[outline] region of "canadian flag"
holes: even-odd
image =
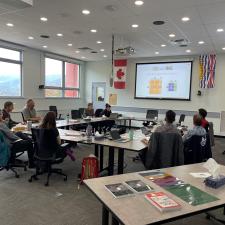
[[[126,76],[127,64],[127,60],[125,59],[126,60],[122,59],[118,59],[120,60],[114,60],[114,88],[117,89],[125,89],[126,87]]]

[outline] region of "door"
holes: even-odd
[[[92,85],[92,99],[93,105],[95,110],[99,108],[104,109],[105,107],[106,99],[105,101],[106,95],[106,83],[104,82],[93,82]]]

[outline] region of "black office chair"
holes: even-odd
[[[104,110],[102,109],[96,109],[95,113],[95,117],[101,117],[101,115]]]
[[[155,121],[155,117],[159,118],[158,117],[158,110],[147,110],[146,115],[146,119],[148,119],[148,121],[146,121],[142,124],[145,126],[149,126],[151,120],[152,121],[154,122]]]
[[[24,154],[23,150],[22,152],[17,153],[15,157],[16,158],[12,158],[12,156],[9,156],[9,158],[7,164],[3,166],[0,166],[0,171],[5,170],[10,170],[14,173],[16,178],[19,178],[19,175],[15,169],[16,168],[23,168],[25,172],[26,170],[27,172],[27,166],[28,162],[24,162],[24,161],[18,159],[18,157],[19,157],[23,154]],[[0,131],[0,147],[4,144],[6,144],[4,136]],[[13,151],[13,147],[12,145],[12,149]],[[4,157],[2,156],[0,155],[0,157]],[[0,153],[2,153],[1,150]]]
[[[78,110],[71,110],[71,118],[74,119],[80,119],[81,117],[80,111]]]
[[[52,173],[55,173],[64,176],[64,181],[67,181],[67,175],[62,172],[62,169],[55,168],[51,168],[53,164],[58,164],[63,162],[64,158],[58,158],[56,155],[56,149],[60,147],[59,146],[56,139],[54,130],[52,129],[51,129],[32,128],[32,137],[34,141],[35,153],[34,157],[36,160],[35,165],[36,163],[36,173],[30,177],[29,182],[32,182],[33,179],[38,180],[38,175],[43,175],[41,174],[47,173],[47,180],[45,184],[45,186],[49,186],[49,180]]]
[[[23,112],[21,112],[22,120],[24,122],[26,122]]]
[[[79,108],[80,115],[81,119],[82,117],[85,113],[85,108]]]
[[[185,119],[185,114],[181,114],[179,120],[178,124],[179,123],[180,125],[182,121],[183,123]]]
[[[212,154],[211,149],[209,135],[207,134],[203,136],[201,136],[193,135],[193,136],[184,142],[184,163],[187,164],[199,163],[207,161],[210,158],[212,158]]]
[[[151,135],[149,144],[148,149],[143,150],[139,155],[146,169],[157,169],[183,165],[184,163],[183,141],[181,135],[177,133],[155,132]]]
[[[60,120],[62,115],[63,114],[58,114],[57,107],[55,106],[49,106],[49,111],[51,111],[55,113],[57,121],[58,120]]]

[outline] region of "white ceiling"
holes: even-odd
[[[222,47],[225,47],[225,32],[220,33],[216,32],[217,28],[225,28],[225,0],[144,0],[144,6],[136,7],[133,0],[34,0],[34,6],[23,10],[11,12],[7,10],[0,4],[0,39],[16,43],[43,50],[42,45],[48,45],[48,51],[80,59],[85,55],[87,61],[98,60],[104,60],[103,55],[111,56],[111,38],[112,34],[116,34],[115,43],[116,47],[122,47],[131,46],[136,49],[136,54],[132,57],[154,57],[157,50],[160,56],[182,55],[208,53],[219,53],[223,52]],[[171,33],[177,34],[175,39],[185,38],[191,42],[188,47],[183,48],[171,45],[169,35]],[[88,47],[99,52],[95,55],[89,51],[85,51],[78,53],[74,52],[80,47]],[[152,22],[156,20],[166,20],[165,24],[161,26],[155,26]],[[113,5],[117,9],[113,12],[109,12],[104,7],[108,5]],[[84,9],[90,9],[91,15],[84,15],[80,12]],[[40,34],[46,34],[51,36],[48,40],[40,38]],[[185,16],[190,17],[190,21],[185,23],[180,20]],[[44,23],[39,20],[41,16],[47,17],[48,21]],[[7,22],[13,23],[15,27],[6,27]],[[97,29],[98,33],[91,33],[89,29]],[[137,23],[139,27],[135,29],[130,26]],[[57,37],[56,33],[63,33],[64,37]],[[199,45],[197,41],[205,41],[205,45]],[[35,40],[28,40],[28,36],[33,36]],[[102,48],[106,49],[104,53],[99,51]],[[98,39],[102,41],[102,44],[97,44]],[[186,53],[187,48],[191,50],[191,53]],[[72,47],[67,46],[68,43],[73,43]],[[162,49],[161,44],[168,45]]]

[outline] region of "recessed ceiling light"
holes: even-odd
[[[94,29],[89,30],[93,33],[97,33],[97,31],[98,30]]]
[[[80,51],[78,50],[76,50],[75,53],[80,53]]]
[[[225,47],[223,47],[222,50],[225,50]]]
[[[104,58],[109,57],[107,55],[103,55]]]
[[[185,51],[187,52],[185,53],[191,53],[191,50],[189,49]]]
[[[49,47],[45,45],[41,47],[46,48]]]
[[[191,19],[188,17],[183,17],[182,20],[183,22],[187,22]]]
[[[217,32],[223,32],[225,30],[223,28],[219,28],[218,27]]]
[[[173,37],[177,36],[176,35],[172,33],[168,35],[170,36],[169,37],[173,38]]]
[[[48,21],[49,20],[45,17],[41,17],[40,20],[44,22]]]
[[[80,58],[84,59],[87,58],[83,56]]]
[[[5,24],[9,27],[14,27],[14,24],[10,23]]]
[[[100,41],[95,42],[98,44],[99,44],[103,43]]]
[[[70,47],[74,44],[70,43],[66,45],[70,46],[68,47]]]
[[[57,33],[58,38],[59,37],[63,37],[63,34],[61,33]]]
[[[160,53],[157,51],[154,53],[157,55]]]
[[[161,47],[166,47],[166,45],[165,44],[161,44]]]
[[[202,45],[202,44],[206,43],[203,41],[199,41],[198,44]]]
[[[83,11],[82,9],[82,14],[87,15],[91,14],[90,13],[90,11],[86,9],[84,9]]]
[[[137,24],[133,24],[132,27],[134,28],[138,28],[140,26]]]
[[[144,4],[144,2],[140,0],[136,0],[135,3],[135,5],[140,6]]]
[[[102,52],[106,51],[104,49],[100,49],[101,53]]]
[[[29,40],[33,40],[35,38],[31,36],[28,37]]]

